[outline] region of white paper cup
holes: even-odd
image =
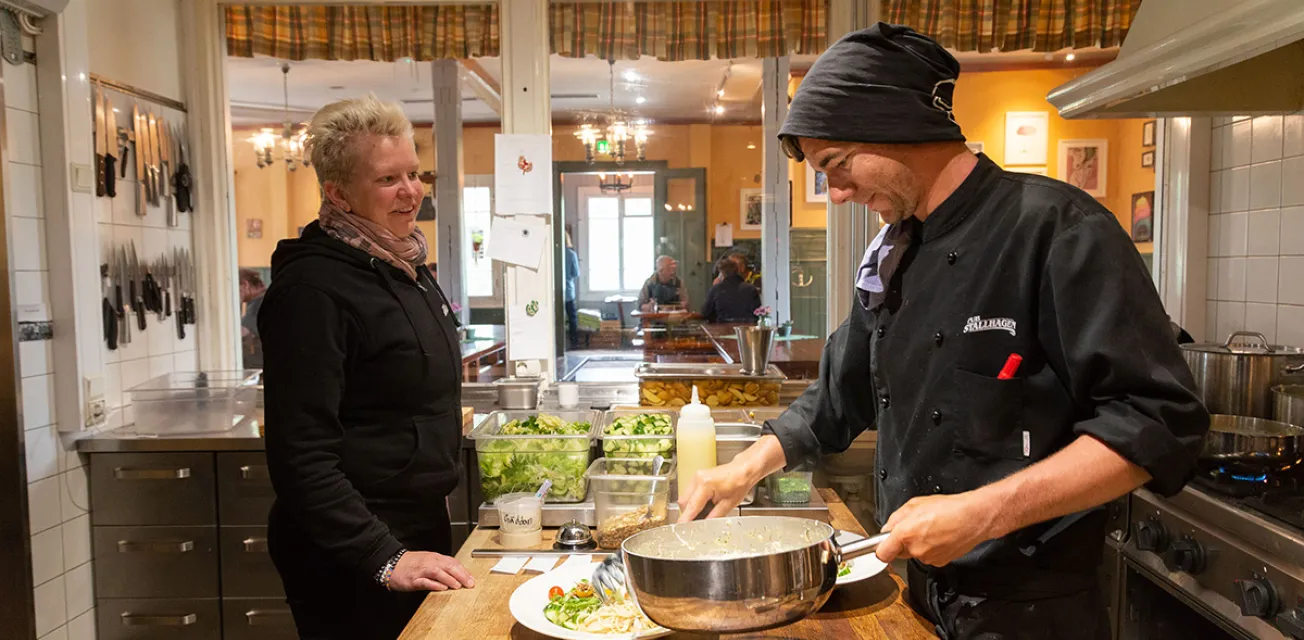
[[[497,498],[494,503],[499,512],[500,529],[503,533],[514,534],[530,534],[541,530],[542,524],[542,512],[543,500],[535,497],[533,493],[510,493]]]
[[[557,384],[559,406],[566,408],[571,408],[576,407],[579,403],[578,384],[571,382],[566,382]]]

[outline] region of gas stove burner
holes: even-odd
[[[1298,529],[1304,529],[1304,465],[1297,462],[1270,470],[1247,468],[1240,466],[1223,466],[1208,468],[1195,478],[1192,484],[1238,507],[1260,512]]]

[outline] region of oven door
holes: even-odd
[[[1124,555],[1122,559],[1122,579],[1123,603],[1117,636],[1119,640],[1169,640],[1175,638],[1184,638],[1206,640],[1254,640],[1254,636],[1226,627],[1215,621],[1219,618],[1199,603],[1168,585],[1161,576],[1157,576],[1147,567]]]

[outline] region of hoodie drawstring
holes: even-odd
[[[420,349],[423,355],[428,358],[430,353],[421,337],[421,332],[413,318],[396,289],[392,276],[388,273],[385,265],[381,265],[377,259],[372,257],[369,262],[370,266],[380,274],[385,287],[390,293],[398,301],[399,305],[413,330]]]

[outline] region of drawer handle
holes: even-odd
[[[185,553],[195,550],[195,541],[138,541],[118,540],[118,549],[120,553],[146,552],[151,553]]]
[[[253,553],[264,553],[268,552],[268,542],[266,538],[251,537],[243,540],[243,545],[246,552]]]
[[[161,469],[157,468],[149,469],[142,469],[118,467],[114,472],[115,478],[119,480],[166,480],[185,479],[191,477],[191,469],[187,467]]]
[[[246,480],[263,479],[269,479],[268,469],[266,465],[242,465],[240,469],[241,478]]]
[[[198,618],[197,614],[169,615],[143,615],[127,613],[122,613],[121,618],[123,626],[146,627],[181,627],[193,625],[197,622]]]
[[[246,612],[247,622],[249,626],[279,626],[284,624],[286,619],[291,615],[291,611],[284,609],[254,609]]]

